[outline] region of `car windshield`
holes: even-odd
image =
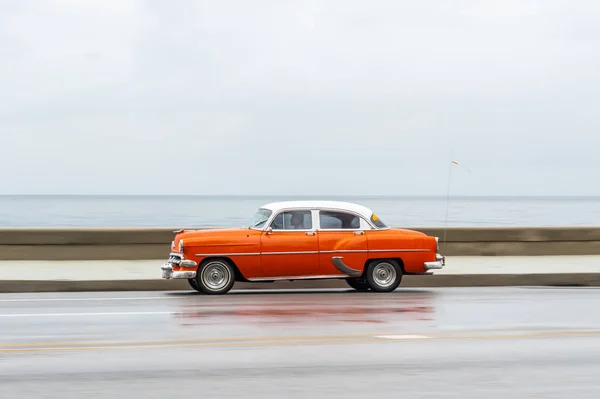
[[[260,208],[254,215],[251,219],[247,227],[256,228],[262,228],[272,213],[272,211],[267,209]]]

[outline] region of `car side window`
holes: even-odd
[[[270,226],[274,230],[308,230],[312,229],[312,215],[311,211],[287,211],[278,214],[274,219]]]
[[[360,229],[360,217],[355,215],[343,212],[335,211],[319,211],[319,223],[321,229],[346,229],[353,230]]]

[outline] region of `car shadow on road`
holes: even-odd
[[[270,295],[296,295],[300,294],[307,295],[339,295],[375,296],[379,297],[392,296],[404,296],[414,294],[421,294],[433,295],[437,294],[434,290],[415,289],[398,289],[390,293],[382,293],[369,291],[365,292],[358,291],[351,289],[260,289],[238,290],[232,290],[223,295],[207,295],[193,290],[187,291],[175,291],[167,292],[166,295],[171,296],[177,296],[186,297],[193,296],[216,297],[245,296]]]

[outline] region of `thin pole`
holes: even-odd
[[[450,199],[451,182],[453,165],[453,148],[451,151],[451,157],[449,167],[448,181],[447,192],[446,202],[445,221],[444,231],[443,242],[444,246],[446,245],[446,241],[448,222],[449,203]]]

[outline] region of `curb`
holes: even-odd
[[[399,288],[406,288],[423,287],[427,288],[456,287],[486,287],[521,286],[600,286],[600,273],[556,273],[552,274],[477,274],[453,275],[404,276],[402,283]],[[0,293],[72,292],[115,291],[193,291],[185,280],[173,280],[151,279],[149,280],[6,280],[0,281]],[[312,281],[281,282],[269,283],[237,283],[233,286],[235,290],[326,289],[352,289],[342,280],[316,280]]]

